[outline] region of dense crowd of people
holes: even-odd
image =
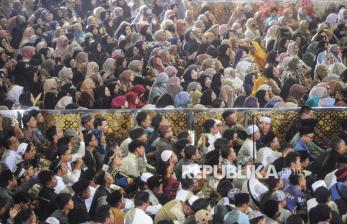
[[[285,8],[271,1],[263,7],[248,3],[237,5],[228,20],[221,24],[212,12],[211,4],[199,4],[195,1],[87,0],[0,0],[0,106],[2,110],[18,109],[26,110],[19,121],[0,115],[0,223],[17,224],[41,223],[56,224],[98,223],[115,224],[221,223],[258,224],[347,223],[347,119],[342,119],[340,133],[329,139],[317,129],[313,107],[347,106],[347,70],[346,66],[347,26],[347,6],[330,3],[322,15],[314,13],[311,1],[300,1]],[[136,112],[136,126],[129,131],[129,137],[119,144],[108,141],[109,128],[105,118],[85,114],[81,118],[80,132],[72,129],[63,130],[55,125],[47,127],[41,109],[112,109],[148,109]],[[222,114],[223,120],[209,119],[204,121],[202,134],[193,137],[188,130],[174,134],[170,123],[161,114],[147,112],[154,108],[229,108]],[[284,139],[278,139],[271,125],[271,117],[261,117],[257,123],[241,124],[233,108],[285,108],[300,107],[297,119],[290,122]],[[209,173],[199,165],[214,167],[217,172]],[[244,176],[251,168],[258,171],[256,175]],[[236,176],[227,179],[224,171],[232,171]],[[318,142],[316,136],[320,136],[325,143]],[[268,176],[270,171],[279,175]]]

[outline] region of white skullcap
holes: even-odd
[[[320,187],[324,187],[327,188],[326,184],[323,180],[319,180],[315,182],[312,184],[312,190],[315,191],[316,191],[316,189]]]
[[[51,224],[60,224],[59,220],[53,217],[48,217],[50,218],[47,218],[45,222]]]
[[[258,131],[259,129],[257,125],[251,125],[247,127],[246,130],[247,135],[251,135]]]
[[[161,159],[165,162],[167,162],[170,158],[173,152],[172,150],[164,150],[161,154]]]
[[[192,195],[188,200],[189,205],[192,206],[195,201],[199,199],[199,197],[195,195]]]
[[[260,122],[265,123],[271,123],[271,118],[265,116],[260,118]]]
[[[222,124],[222,121],[217,119],[215,119],[216,125],[218,125]]]
[[[142,174],[140,178],[142,182],[147,183],[147,181],[149,178],[153,176],[153,174],[146,172]]]
[[[22,156],[22,154],[23,156],[28,146],[28,144],[26,143],[22,143],[18,146],[17,151],[17,153]]]

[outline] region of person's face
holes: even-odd
[[[268,133],[271,129],[271,123],[263,122],[261,122],[259,126],[260,130],[264,133]]]
[[[108,125],[106,121],[102,121],[101,129],[103,133],[107,133],[108,127]]]
[[[199,150],[197,149],[195,153],[192,157],[192,158],[194,161],[198,161],[201,157]],[[197,183],[196,184],[197,186]]]
[[[125,34],[126,36],[130,34],[132,32],[130,26],[126,26],[125,30]]]
[[[139,140],[144,143],[147,143],[148,139],[146,134],[144,134],[140,136],[138,140]]]
[[[66,162],[62,162],[61,166],[61,170],[63,175],[67,174],[68,170],[68,167]]]
[[[106,171],[105,177],[105,181],[107,185],[109,185],[113,184],[114,180],[111,174],[107,172]]]
[[[172,127],[171,129],[170,127],[168,131],[165,135],[165,138],[168,139],[172,139],[173,135]]]
[[[92,130],[94,128],[93,124],[94,120],[93,119],[89,121],[85,126],[86,129],[88,130]]]
[[[277,137],[275,137],[271,144],[271,148],[274,150],[278,150],[280,147],[279,141]]]
[[[136,149],[138,153],[139,158],[140,157],[143,157],[145,152],[145,150],[143,146],[139,147]]]
[[[342,140],[337,150],[337,152],[341,155],[345,154],[346,152],[347,154],[347,146],[344,140]]]
[[[301,175],[300,179],[299,180],[299,184],[301,188],[306,189],[306,181],[305,177]]]
[[[42,114],[40,112],[36,117],[37,124],[38,123],[43,123],[44,122],[44,118]]]
[[[66,206],[68,210],[72,210],[74,207],[74,203],[72,199],[71,198]]]
[[[141,124],[142,128],[146,129],[146,128],[150,127],[151,123],[151,119],[149,115],[148,114],[146,118]]]
[[[311,133],[303,135],[303,141],[307,144],[311,143],[313,141],[314,135],[313,133]]]
[[[301,170],[301,160],[299,156],[298,156],[295,162],[296,163],[291,163],[293,169],[297,170]]]
[[[11,141],[10,148],[13,149],[17,149],[19,145],[19,141],[18,140],[15,136],[11,136],[9,139],[10,143]]]
[[[212,87],[211,86],[211,80],[208,76],[205,80],[205,86],[208,88]]]
[[[98,140],[97,139],[93,134],[91,142],[90,141],[89,145],[94,148],[98,146]]]
[[[198,72],[196,70],[192,70],[191,74],[191,78],[192,80],[196,80],[198,77]]]
[[[234,161],[238,158],[237,157],[236,153],[232,147],[231,146],[230,151],[228,158],[229,161]]]
[[[170,164],[176,164],[178,159],[177,160],[177,155],[173,152],[169,160]]]
[[[309,119],[313,119],[314,118],[314,114],[313,110],[310,111],[302,114],[301,117],[302,120]]]
[[[90,198],[91,194],[90,188],[88,187],[83,193],[82,195],[83,199],[87,199]]]
[[[113,167],[118,168],[121,166],[121,162],[122,156],[120,150],[116,150],[115,155],[115,157],[113,161]]]
[[[55,176],[52,178],[50,185],[51,183],[50,187],[52,188],[55,188],[57,185],[57,180]]]
[[[258,141],[259,140],[261,135],[260,136],[260,131],[256,131],[253,135],[254,141]]]
[[[36,128],[37,126],[37,122],[35,118],[33,117],[31,117],[29,121],[28,123],[27,121],[27,126],[31,128]]]
[[[63,162],[67,162],[71,160],[72,159],[71,150],[72,149],[68,149],[62,156],[61,154],[61,161]]]

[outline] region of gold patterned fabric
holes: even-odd
[[[71,128],[79,132],[81,123],[81,115],[86,114],[91,114],[95,118],[100,116],[106,119],[109,126],[109,132],[107,139],[107,143],[120,143],[128,137],[128,133],[136,124],[135,118],[137,113],[134,111],[106,111],[94,112],[83,112],[75,113],[69,112],[60,113],[56,111],[42,111],[46,121],[45,125],[45,129],[53,125],[55,125],[63,130]],[[202,126],[205,121],[210,118],[215,119],[222,120],[222,112],[225,110],[218,110],[194,111],[191,110],[187,111],[149,111],[151,118],[157,113],[163,115],[171,124],[175,135],[182,131],[194,129],[196,138],[202,133]],[[259,119],[263,116],[269,116],[272,120],[272,126],[274,133],[278,136],[279,140],[283,140],[290,123],[299,117],[297,111],[262,111],[258,112],[252,111],[236,111],[240,122],[245,126],[252,123],[259,124]],[[316,128],[319,132],[315,137],[315,141],[321,146],[326,146],[326,142],[341,131],[341,121],[347,118],[347,111],[340,110],[338,111],[333,111],[315,112],[317,123]],[[21,120],[21,114],[17,115],[17,111],[0,111],[1,116],[8,117],[14,120]]]

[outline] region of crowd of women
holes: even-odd
[[[264,224],[347,223],[347,118],[341,122],[341,132],[329,140],[316,129],[314,107],[342,107],[347,105],[347,50],[347,10],[345,5],[336,3],[327,4],[324,12],[318,15],[313,9],[311,1],[305,0],[287,4],[269,1],[263,6],[247,3],[235,6],[227,22],[213,14],[214,8],[210,5],[188,0],[142,0],[1,0],[0,17],[0,108],[4,110],[17,109],[26,111],[18,122],[7,117],[0,117],[0,144],[2,154],[0,164],[0,223],[26,224],[39,222],[52,224],[99,223],[115,224],[214,223]],[[107,122],[102,117],[86,115],[81,117],[81,131],[63,130],[54,125],[47,128],[41,109],[142,109],[146,109],[137,113],[135,127],[129,131],[129,137],[118,145],[107,138],[110,134]],[[223,113],[223,120],[208,119],[203,122],[203,133],[194,140],[189,131],[173,134],[171,124],[160,114],[145,112],[154,108],[230,108]],[[272,129],[270,117],[261,117],[258,122],[243,127],[232,108],[284,108],[301,107],[298,117],[287,127],[285,139],[278,139]],[[223,169],[243,174],[253,168],[259,171],[256,176],[223,178]],[[199,165],[217,167],[215,175],[206,175]],[[328,147],[322,147],[316,136],[322,137]],[[266,173],[274,169],[278,175],[270,177]]]

